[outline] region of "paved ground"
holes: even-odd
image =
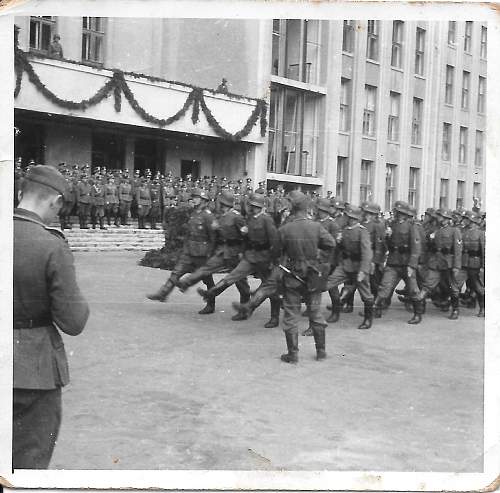
[[[327,329],[328,360],[317,363],[312,338],[300,337],[300,363],[295,367],[280,362],[279,355],[286,349],[282,329],[263,329],[269,314],[267,303],[248,322],[231,322],[231,301],[238,297],[233,287],[220,297],[215,315],[198,316],[201,300],[193,288],[185,295],[175,291],[167,305],[146,300],[143,293],[159,286],[167,272],[136,266],[141,253],[125,252],[121,253],[75,254],[80,284],[91,305],[92,313],[84,333],[75,338],[65,337],[73,382],[65,389],[63,424],[51,467],[73,469],[236,469],[447,471],[473,472],[482,470],[483,322],[465,308],[458,323],[450,321],[433,307],[419,327],[405,324],[409,316],[399,302],[369,331],[355,330],[360,320],[356,310]]]

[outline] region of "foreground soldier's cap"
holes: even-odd
[[[379,205],[375,203],[366,202],[361,205],[361,209],[366,212],[374,214],[379,214],[381,210],[381,209]]]
[[[436,217],[436,210],[433,208],[431,207],[426,209],[425,214],[426,214],[432,217]]]
[[[263,208],[265,203],[265,196],[262,194],[257,193],[253,193],[252,195],[251,193],[249,200],[249,204],[258,207]]]
[[[233,207],[234,205],[234,196],[231,192],[227,191],[222,191],[220,198],[219,196],[219,201],[220,203],[229,207]]]
[[[62,174],[58,170],[51,166],[43,165],[34,165],[25,176],[24,179],[50,188],[64,196],[68,191],[68,185],[66,180]]]
[[[477,214],[470,210],[466,210],[462,216],[464,219],[468,219],[472,221],[473,219],[476,215]]]
[[[481,224],[483,218],[480,214],[470,211],[471,215],[470,214],[470,219],[473,223],[477,224]],[[469,212],[468,210],[467,212]]]
[[[396,201],[394,205],[394,210],[401,213],[408,214],[408,210],[409,206],[406,202],[402,201]]]
[[[330,200],[325,198],[321,198],[323,199],[318,200],[317,207],[318,209],[323,211],[326,212],[330,212],[332,206]]]
[[[346,209],[345,212],[346,216],[350,217],[348,218],[353,218],[359,220],[360,220],[362,215],[362,211],[361,208],[353,206],[351,207]]]
[[[335,201],[333,205],[336,209],[341,210],[345,210],[346,206],[346,203],[344,201],[338,200],[339,201]]]
[[[303,210],[307,209],[307,196],[303,193],[297,190],[293,190],[295,191],[290,192],[289,197],[290,202],[292,207],[299,210]]]
[[[415,218],[417,215],[417,211],[415,207],[411,206],[408,207],[408,212],[410,216]]]
[[[448,209],[438,209],[436,213],[440,216],[447,219],[453,219],[453,217],[452,212]]]

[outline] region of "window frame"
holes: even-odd
[[[380,22],[379,20],[367,20],[367,39],[366,56],[367,60],[375,62],[379,62],[379,55],[380,57],[379,48]],[[373,26],[373,29],[370,29],[370,26]],[[373,50],[376,53],[372,53]],[[370,56],[374,54],[376,56]]]
[[[448,209],[449,199],[449,179],[445,178],[441,178],[440,180],[439,203],[439,207],[442,209]]]
[[[464,44],[463,49],[464,53],[471,54],[472,52],[472,37],[473,21],[466,21],[465,23],[464,36]]]
[[[362,135],[366,137],[374,137],[376,133],[376,119],[378,88],[369,84],[365,84],[365,102],[363,110],[362,131]],[[366,107],[369,106],[369,99],[368,95],[373,88],[374,102],[373,109]]]
[[[349,132],[351,128],[351,123],[350,125],[351,116],[350,112],[351,92],[352,83],[351,79],[341,77],[341,82],[340,94],[339,113],[339,131],[344,132]]]
[[[343,27],[342,48],[342,52],[345,53],[352,54],[354,51],[355,42],[356,22],[355,20],[343,20]],[[346,50],[346,45],[348,45],[347,48]]]
[[[418,76],[425,77],[425,54],[426,34],[426,30],[417,26],[416,31],[415,56],[414,73]]]
[[[462,81],[461,104],[461,110],[468,111],[470,106],[470,72],[463,69],[462,77]]]
[[[459,137],[459,158],[458,160],[459,164],[467,164],[468,142],[468,127],[460,126]]]
[[[448,45],[453,46],[457,45],[456,44],[456,21],[449,21],[448,24],[448,35],[447,37]],[[453,29],[450,28],[453,26]],[[452,36],[449,35],[453,34],[452,35]]]
[[[374,160],[366,160],[362,159],[360,167],[360,202],[366,201],[370,201],[373,194],[374,168]],[[367,178],[366,183],[362,182],[364,172],[363,170],[366,165],[366,176]]]
[[[449,162],[451,159],[451,155],[452,133],[452,124],[448,122],[443,122],[442,143],[442,161]]]
[[[105,17],[92,17],[86,16],[82,18],[82,33],[81,60],[82,64],[100,67],[104,65],[104,49],[105,45],[104,41],[105,37]],[[99,43],[99,60],[91,58],[88,58],[88,54],[95,49],[97,40]],[[97,19],[99,20],[99,25],[96,27],[92,27],[92,21]],[[85,27],[85,18],[90,21],[90,27]],[[89,40],[86,51],[84,47],[86,36]],[[86,56],[84,56],[84,51],[86,52]]]
[[[460,209],[464,207],[465,193],[465,181],[463,180],[457,180],[456,204],[456,209]]]
[[[409,205],[418,208],[418,202],[419,198],[418,193],[419,186],[418,180],[419,182],[420,167],[410,166],[409,169],[408,194],[408,201]]]
[[[391,67],[401,69],[403,65],[403,51],[404,29],[404,21],[398,20],[393,21],[392,37],[391,60]],[[394,60],[395,58],[398,59],[396,63]]]
[[[479,75],[478,82],[478,93],[477,108],[477,112],[481,114],[485,114],[486,110],[486,77],[480,76]]]
[[[477,168],[482,168],[484,163],[484,131],[476,129],[475,149],[474,166]]]
[[[446,64],[445,85],[445,104],[453,106],[453,97],[455,73],[455,66]]]
[[[53,36],[57,31],[57,16],[30,16],[29,21],[29,48],[30,52],[46,55],[48,55],[49,47],[52,41]],[[37,46],[32,46],[31,42],[32,32],[32,24],[37,24],[39,31],[37,35]],[[49,30],[49,37],[47,47],[43,47],[43,26],[48,26]]]
[[[385,192],[384,196],[385,204],[385,210],[392,210],[397,189],[397,174],[398,168],[396,164],[386,163],[385,176]]]
[[[337,156],[337,166],[336,189],[336,198],[340,200],[347,200],[348,177],[349,165],[348,167],[349,159],[347,156]]]
[[[390,91],[389,95],[390,101],[388,119],[387,139],[391,142],[399,142],[400,138],[400,122],[401,100],[401,94],[395,91]],[[393,114],[393,107],[395,106],[397,109],[396,114]],[[397,103],[393,106],[393,101],[397,101]]]
[[[480,50],[480,58],[484,60],[488,59],[487,58],[487,27],[485,26],[481,26]]]
[[[412,112],[412,117],[411,140],[411,145],[416,146],[422,146],[422,132],[421,130],[423,114],[423,99],[415,97],[413,97]]]

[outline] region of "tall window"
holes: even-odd
[[[398,93],[390,91],[390,106],[388,118],[388,140],[396,142],[399,141],[400,115],[400,103],[401,95]]]
[[[481,38],[480,53],[480,57],[484,59],[488,58],[487,57],[487,27],[483,26],[481,28]]]
[[[456,205],[456,209],[461,209],[464,205],[465,186],[465,182],[458,179],[457,184],[457,188]]]
[[[371,201],[372,194],[373,178],[373,161],[366,160],[362,160],[361,164],[360,185],[360,202],[367,201]]]
[[[470,78],[470,73],[467,71],[463,71],[462,86],[461,104],[461,108],[464,110],[468,110],[469,108],[469,100]]]
[[[398,68],[402,68],[402,55],[403,31],[404,25],[403,21],[397,20],[393,22],[392,39],[391,66]]]
[[[375,20],[368,20],[367,27],[367,46],[366,57],[371,60],[378,61],[378,48],[379,26],[379,21]]]
[[[481,76],[479,76],[478,89],[478,94],[477,109],[478,113],[485,113],[486,103],[486,78]]]
[[[396,193],[396,178],[397,166],[393,164],[386,164],[385,197],[385,210],[391,210],[393,206]]]
[[[449,21],[448,24],[448,44],[453,45],[456,43],[456,21]]]
[[[442,151],[442,160],[444,161],[448,161],[450,160],[451,150],[451,128],[452,128],[450,123],[443,123],[443,128]]]
[[[415,60],[415,74],[423,76],[424,74],[424,62],[425,40],[425,35],[426,31],[420,28],[416,28],[416,37]]]
[[[453,96],[454,74],[454,67],[450,65],[446,65],[446,70],[445,93],[445,103],[451,105],[453,104]]]
[[[320,41],[320,31],[321,25],[319,20],[299,20],[293,19],[291,20],[274,20],[273,22],[272,73],[279,76],[303,82],[315,84],[319,83],[319,66],[321,46]]]
[[[82,42],[82,61],[97,63],[101,64],[103,61],[104,22],[104,21],[101,17],[83,17]]]
[[[347,200],[348,171],[348,157],[337,156],[337,170],[336,193],[336,198],[343,200]]]
[[[447,179],[441,179],[440,184],[440,191],[439,206],[442,210],[448,208],[449,185],[449,180]]]
[[[460,127],[459,142],[459,163],[464,164],[467,162],[467,150],[468,132],[468,128],[466,127]]]
[[[316,172],[317,146],[318,135],[317,128],[317,97],[308,92],[299,91],[275,85],[271,89],[269,121],[268,171],[272,172],[303,176],[315,176]]]
[[[350,131],[350,111],[351,89],[351,80],[343,78],[341,80],[340,103],[339,126],[340,131]]]
[[[355,26],[356,20],[343,20],[343,32],[342,49],[344,52],[351,53],[354,51],[354,46]]]
[[[56,24],[56,17],[48,16],[32,16],[30,19],[30,49],[44,53],[48,53],[48,49],[51,42],[52,37],[55,32]]]
[[[363,135],[368,136],[374,136],[375,132],[376,106],[377,88],[369,85],[365,85],[365,104],[363,116],[363,126],[362,131]]]
[[[417,208],[418,206],[418,188],[419,172],[419,168],[413,167],[409,167],[409,177],[408,198],[408,202],[410,206]]]
[[[414,145],[421,145],[422,141],[421,135],[422,119],[423,104],[423,100],[418,98],[413,98],[413,107],[412,130],[412,134],[411,143]]]
[[[475,157],[475,167],[482,167],[483,163],[483,159],[484,139],[484,135],[482,131],[476,130],[476,136]]]
[[[480,206],[481,198],[481,183],[477,182],[474,182],[473,185],[473,201],[474,203],[478,203]]]
[[[464,42],[464,52],[469,53],[471,53],[472,45],[472,28],[473,22],[471,21],[466,21],[465,25]]]

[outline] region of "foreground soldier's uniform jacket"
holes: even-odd
[[[392,235],[387,238],[387,244],[389,253],[387,260],[387,265],[392,266],[409,266],[416,269],[418,264],[421,253],[421,237],[416,226],[410,220],[406,219],[398,222],[394,221],[392,224]]]
[[[273,220],[269,215],[261,211],[260,213],[254,216],[249,216],[247,219],[248,234],[247,235],[247,248],[245,252],[245,258],[251,263],[263,263],[268,262],[279,255],[279,236]]]
[[[132,200],[132,188],[133,188],[130,182],[124,181],[119,185],[118,191],[119,201],[120,202],[129,202],[129,204]]]
[[[429,257],[428,262],[428,268],[435,270],[445,270],[455,268],[461,269],[462,265],[462,242],[460,232],[453,226],[448,225],[440,228],[433,233],[434,239],[430,234],[430,244],[428,244]]]
[[[371,247],[373,252],[373,262],[376,264],[383,264],[385,259],[386,248],[385,241],[385,224],[371,220],[369,221],[364,221],[362,224],[367,230],[369,234],[371,243]]]
[[[462,254],[462,268],[467,269],[480,269],[485,267],[485,233],[476,224],[472,224],[470,227],[466,228],[462,231],[462,243],[463,247]]]
[[[199,210],[194,210],[191,215],[187,225],[187,235],[184,247],[184,253],[193,257],[210,257],[214,251],[215,241],[215,233],[212,227],[212,225],[214,218],[213,214],[207,209],[201,209]]]
[[[369,274],[373,255],[371,244],[370,236],[366,228],[357,223],[352,226],[346,226],[342,231],[342,238],[339,244],[340,254],[339,261],[346,273],[364,272],[365,274]]]
[[[70,335],[77,335],[83,330],[89,314],[89,308],[77,285],[72,255],[62,233],[46,226],[36,214],[23,209],[15,209],[14,215],[14,388],[47,390],[56,388],[67,384],[69,380],[68,363],[62,339],[58,329]]]
[[[246,221],[239,212],[233,209],[231,209],[225,213],[220,215],[218,222],[219,228],[217,229],[219,246],[217,251],[221,248],[224,260],[236,257],[243,251],[243,243],[244,239],[240,229],[245,225]]]
[[[318,219],[317,222],[335,239],[337,235],[341,230],[337,222],[335,222],[331,216],[328,216],[324,219]],[[320,261],[326,263],[330,263],[333,268],[337,262],[336,255],[336,249],[329,249],[327,250],[320,250]]]

